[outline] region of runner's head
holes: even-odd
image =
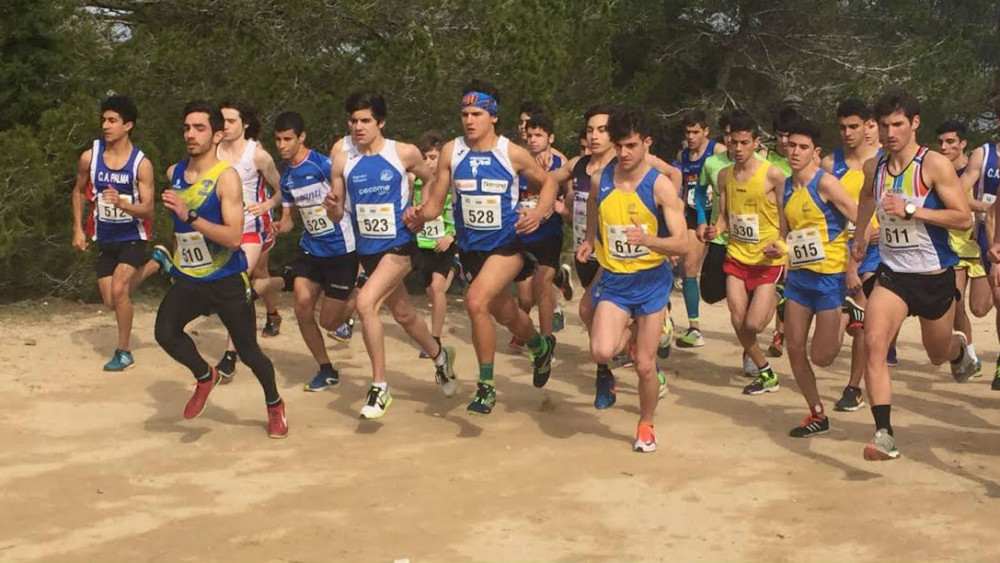
[[[184,120],[183,129],[186,146],[189,156],[198,157],[210,151],[214,152],[224,136],[224,119],[217,104],[203,100],[195,100],[187,103],[183,109]]]
[[[526,145],[529,151],[532,155],[536,155],[549,149],[555,137],[555,128],[553,120],[545,114],[541,113],[535,113],[525,126],[526,140]]]
[[[468,141],[473,142],[484,138],[491,134],[495,134],[495,128],[498,118],[499,105],[501,101],[498,90],[492,83],[481,80],[473,80],[462,90],[461,111],[462,123],[465,136]]]
[[[686,149],[693,151],[700,151],[707,143],[710,137],[710,131],[708,125],[708,120],[705,112],[699,109],[686,112],[682,119],[682,125],[684,128],[684,140],[686,144]]]
[[[230,98],[220,103],[221,110],[224,118],[225,141],[230,142],[236,141],[241,138],[252,139],[259,139],[261,125],[257,117],[256,112],[252,105],[242,100]]]
[[[608,133],[608,122],[613,109],[611,106],[599,105],[590,107],[585,113],[584,118],[586,125],[587,141],[591,154],[598,156],[604,155],[614,148]]]
[[[583,156],[591,154],[587,137],[587,129],[585,125],[580,129],[578,136],[579,152],[579,156]]]
[[[902,89],[894,89],[881,96],[875,104],[874,109],[875,116],[878,121],[880,138],[889,151],[899,151],[911,144],[916,142],[916,133],[920,125],[920,112],[919,101],[907,91]]]
[[[724,145],[728,147],[730,140],[730,124],[732,111],[725,111],[720,114],[717,124],[719,129],[722,133],[722,141]]]
[[[102,135],[105,142],[115,142],[129,135],[134,127],[138,114],[136,106],[127,96],[113,95],[103,101],[100,108]]]
[[[635,106],[623,106],[615,109],[608,120],[607,130],[616,152],[619,166],[626,170],[631,171],[644,164],[646,156],[652,143],[651,134],[651,127],[643,109]]]
[[[544,113],[541,107],[536,103],[532,101],[525,101],[521,106],[519,111],[518,126],[518,132],[522,141],[527,142],[527,134],[526,127],[529,120],[534,116],[541,113]]]
[[[348,115],[348,124],[351,138],[356,146],[369,146],[381,137],[381,131],[385,124],[387,113],[387,106],[384,98],[379,92],[369,89],[352,92],[348,97],[345,103],[345,110]]]
[[[940,124],[935,131],[939,146],[939,151],[950,160],[954,162],[964,154],[967,144],[966,136],[967,132],[965,125],[957,120],[949,120]]]
[[[870,106],[862,100],[857,98],[851,98],[843,101],[838,105],[837,114],[838,126],[843,146],[852,150],[857,148],[867,141],[865,134],[869,134],[874,123]]]
[[[756,150],[759,133],[758,125],[748,113],[742,110],[734,110],[730,116],[730,139],[728,148],[731,158],[742,164],[746,164],[753,156]]]
[[[794,171],[804,170],[815,164],[818,160],[821,149],[821,134],[819,126],[811,120],[804,118],[788,124],[788,140],[787,145],[789,166]]]
[[[304,145],[306,138],[304,118],[297,112],[293,111],[285,111],[278,115],[274,123],[274,135],[276,147],[281,158],[286,161],[291,161]]]
[[[772,122],[772,130],[776,138],[775,147],[780,156],[787,156],[788,128],[791,124],[803,118],[800,112],[795,105],[788,104],[780,108],[776,114]]]
[[[436,170],[440,154],[440,151],[445,142],[445,137],[438,130],[429,130],[423,134],[417,142],[417,146],[423,156],[424,162],[432,171]]]

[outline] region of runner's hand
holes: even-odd
[[[518,234],[525,234],[533,232],[538,228],[541,222],[542,218],[537,209],[537,208],[526,209],[520,207],[517,211],[520,216],[515,225],[515,229]]]
[[[425,222],[421,212],[423,208],[423,204],[415,204],[417,205],[412,205],[403,213],[403,221],[407,228],[416,233],[422,230]]]
[[[119,192],[114,189],[109,187],[102,191],[101,196],[102,201],[106,204],[118,208],[120,203]]]
[[[262,203],[258,202],[254,202],[248,205],[246,209],[249,213],[255,217],[259,217],[269,212],[273,207],[273,200],[269,199]]]
[[[589,261],[593,253],[593,249],[592,245],[590,241],[584,240],[577,248],[575,253],[575,257],[576,261],[583,263]]]
[[[855,262],[860,263],[864,260],[869,242],[864,239],[864,237],[856,237],[851,250],[851,255]]]
[[[161,196],[165,206],[170,210],[174,212],[177,217],[182,221],[186,221],[188,217],[188,207],[179,195],[173,189],[166,189]]]
[[[704,225],[699,225],[697,233],[699,239],[703,242],[709,241],[715,239],[719,233],[719,229],[713,224],[708,224]]]
[[[324,199],[322,203],[323,206],[328,212],[333,210],[337,205],[339,203],[339,199],[335,193],[331,190]]]
[[[775,242],[769,242],[764,248],[762,252],[767,257],[773,259],[779,258],[783,256],[784,252],[780,245]]]
[[[637,246],[647,246],[647,239],[648,235],[644,232],[641,225],[636,218],[632,218],[632,225],[626,228],[625,232],[627,241],[630,245]]]
[[[451,247],[454,242],[454,237],[450,235],[447,235],[437,240],[434,250],[437,253],[442,253],[447,251]]]
[[[906,201],[899,195],[895,193],[888,193],[883,196],[882,205],[883,211],[888,215],[892,215],[901,218],[905,218],[906,215],[905,210]]]
[[[79,228],[75,228],[73,234],[72,245],[76,248],[81,251],[86,251],[88,246],[87,238],[83,231]]]
[[[849,294],[855,294],[861,287],[862,283],[858,274],[856,267],[852,268],[849,267],[846,272],[846,287]]]
[[[540,153],[535,157],[536,162],[541,166],[544,171],[548,171],[551,167],[553,162],[553,156],[551,151],[547,150]]]

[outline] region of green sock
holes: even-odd
[[[494,364],[481,364],[479,370],[480,368],[480,376],[479,374],[480,381],[489,385],[494,385],[494,377],[493,372]]]
[[[544,351],[547,343],[540,333],[537,333],[526,343],[528,347],[533,353],[538,354]]]

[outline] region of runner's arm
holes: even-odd
[[[537,192],[539,196],[536,211],[542,219],[551,215],[558,188],[556,183],[531,156],[528,151],[516,145],[512,145],[509,150],[510,158],[516,174],[520,174],[528,180],[530,186],[529,191],[533,193]]]
[[[863,185],[859,195],[857,210],[857,219],[855,222],[855,227],[854,248],[867,249],[869,242],[869,229],[875,209],[875,203],[873,189],[875,168],[876,164],[875,159],[870,159],[863,164],[864,180]]]
[[[945,209],[929,209],[918,206],[913,218],[920,221],[948,229],[965,230],[972,226],[972,217],[968,199],[963,189],[954,167],[948,159],[939,153],[930,151],[925,155],[922,170],[932,189],[944,205]]]
[[[153,166],[146,157],[140,162],[136,182],[140,200],[138,204],[130,204],[120,200],[115,204],[126,213],[138,219],[151,219],[154,214],[154,171]]]
[[[83,211],[87,197],[86,190],[89,183],[90,175],[90,162],[92,158],[92,150],[88,149],[82,153],[78,161],[75,182],[71,197],[73,220],[73,245],[81,250],[85,250],[87,245],[86,238],[83,227]]]
[[[331,163],[331,173],[330,180],[331,188],[329,193],[324,200],[323,204],[327,211],[328,218],[335,223],[339,223],[343,218],[345,211],[346,195],[346,187],[343,175],[347,158],[347,154],[343,152],[339,152]]]
[[[688,244],[686,223],[684,217],[684,203],[677,195],[675,185],[665,176],[658,176],[654,184],[654,197],[661,210],[669,235],[665,237],[657,237],[655,233],[645,234],[642,244],[654,252],[670,256],[680,256],[686,253]]]
[[[978,199],[983,195],[976,193],[976,188],[981,175],[981,171],[984,155],[983,147],[977,147],[971,154],[967,165],[963,174],[960,178],[967,195],[968,193],[970,207],[973,212],[982,213],[989,211],[990,205]]]
[[[711,239],[719,234],[728,232],[728,214],[726,193],[727,175],[727,170],[732,170],[732,164],[719,172],[717,183],[718,183],[719,213],[714,225],[716,232],[710,236],[704,238]]]
[[[242,241],[243,209],[242,186],[238,175],[234,169],[228,168],[220,174],[216,186],[216,193],[220,201],[223,224],[218,224],[201,217],[190,223],[191,227],[212,241],[220,245],[233,250],[238,249]],[[165,205],[182,221],[187,221],[189,208],[173,189],[164,190],[162,197]]]
[[[450,188],[451,180],[451,159],[454,145],[454,141],[449,141],[441,148],[437,168],[432,182],[423,184],[421,198],[421,208],[418,219],[420,223],[434,220],[442,214],[447,193]],[[457,193],[455,197],[460,197]]]
[[[422,154],[416,146],[411,144],[397,142],[396,147],[397,153],[407,172],[418,178],[422,181],[424,186],[430,185],[434,177],[434,171],[429,168],[424,161]],[[411,202],[412,204],[413,191],[411,188]],[[412,179],[409,184],[412,186]]]
[[[269,206],[261,211],[260,215],[281,206],[280,183],[280,176],[277,170],[273,157],[258,144],[255,153],[255,165],[257,169],[264,178],[266,184],[271,187],[273,194],[270,198],[261,204]],[[251,205],[249,209],[254,214],[253,205]]]
[[[840,182],[831,174],[825,174],[821,179],[819,185],[819,190],[821,197],[832,203],[835,208],[849,221],[854,221],[857,219],[858,205],[853,199]]]

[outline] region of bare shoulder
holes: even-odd
[[[773,185],[778,186],[783,184],[786,178],[785,173],[777,166],[773,165],[768,168],[767,176]]]

